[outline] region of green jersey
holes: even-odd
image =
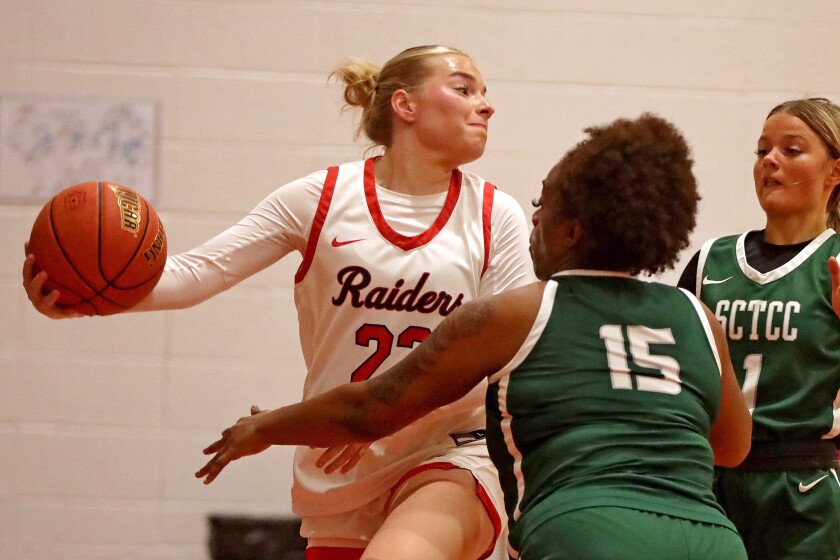
[[[516,555],[522,544],[545,520],[577,509],[600,506],[625,507],[733,528],[712,494],[713,454],[707,437],[721,402],[720,363],[707,317],[695,297],[683,290],[657,283],[644,282],[621,274],[574,270],[555,276],[546,286],[538,316],[522,348],[505,368],[491,377],[486,402],[488,447],[501,479],[510,525],[511,554]]]
[[[723,237],[706,242],[699,254],[696,294],[712,310],[726,331],[733,365],[753,417],[753,442],[827,439],[840,434],[840,323],[831,305],[831,281],[827,265],[828,257],[840,253],[840,236],[827,229],[784,265],[765,273],[753,269],[746,261],[744,243],[747,234]]]

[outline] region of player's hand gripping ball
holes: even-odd
[[[46,294],[57,288],[60,294],[57,304],[87,315],[108,315],[121,312],[137,304],[151,292],[162,274],[167,254],[167,244],[163,226],[151,205],[132,189],[107,182],[87,182],[70,187],[58,193],[45,204],[34,222],[29,241],[29,252],[35,255],[35,273],[42,269],[49,275],[43,289]]]

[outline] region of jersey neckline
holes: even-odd
[[[740,235],[736,242],[736,256],[738,265],[745,277],[758,284],[766,284],[782,278],[796,269],[806,260],[811,256],[835,233],[833,229],[828,228],[804,247],[799,253],[784,264],[776,268],[765,273],[759,271],[750,266],[746,259],[745,239],[750,232],[746,232]]]
[[[404,250],[408,250],[426,245],[442,230],[451,216],[460,195],[462,174],[457,168],[453,170],[447,195],[442,208],[436,219],[425,231],[413,236],[407,236],[396,231],[387,222],[381,210],[377,193],[375,181],[374,167],[375,161],[380,157],[374,157],[366,160],[364,166],[364,190],[368,209],[374,224],[381,235],[390,243]]]
[[[637,280],[639,279],[627,272],[590,269],[571,269],[558,272],[552,274],[551,279],[556,279],[557,277],[568,276],[579,276],[602,277],[617,277]]]

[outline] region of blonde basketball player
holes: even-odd
[[[757,141],[753,168],[755,192],[766,219],[764,228],[707,241],[684,270],[679,284],[695,292],[714,312],[726,331],[739,382],[752,413],[754,427],[750,454],[738,468],[721,470],[716,477],[716,495],[744,539],[751,560],[837,560],[840,556],[840,473],[837,448],[840,439],[840,269],[836,259],[840,249],[840,107],[826,98],[805,98],[785,101],[769,111]]]
[[[534,281],[528,250],[528,226],[519,204],[481,178],[458,167],[482,156],[494,107],[487,99],[484,79],[473,61],[459,50],[440,46],[408,48],[380,68],[365,61],[350,61],[333,72],[345,85],[346,104],[363,110],[359,130],[383,150],[381,157],[338,165],[294,181],[273,192],[239,223],[192,251],[171,257],[159,285],[136,310],[173,309],[191,306],[217,294],[296,250],[304,257],[294,281],[302,349],[308,370],[304,401],[346,382],[366,380],[395,364],[462,303]],[[322,450],[301,447],[296,451],[292,507],[302,519],[302,535],[308,539],[307,560],[339,560],[363,558],[473,560],[489,556],[503,527],[501,490],[484,441],[484,387],[478,387],[461,400],[372,445]],[[34,257],[28,255],[23,268],[24,284],[35,308],[55,319],[70,314],[55,305],[56,293],[43,294],[44,273],[33,274]]]

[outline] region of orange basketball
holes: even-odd
[[[37,216],[30,235],[29,250],[35,257],[36,270],[44,270],[49,275],[44,287],[45,294],[57,288],[61,294],[57,303],[87,315],[108,315],[121,312],[137,304],[151,292],[162,274],[167,254],[166,238],[163,226],[153,208],[140,195],[130,188],[106,182],[86,182],[67,188],[48,201]]]

